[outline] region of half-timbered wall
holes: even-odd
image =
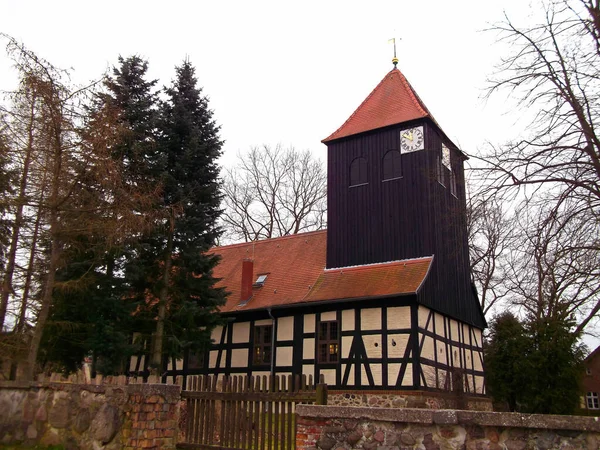
[[[257,327],[272,326],[275,342],[273,357],[273,373],[284,375],[301,374],[323,377],[332,389],[389,390],[395,389],[455,391],[450,375],[458,368],[464,380],[464,391],[470,394],[485,394],[481,330],[412,302],[403,300],[336,310],[321,310],[290,316],[232,322],[214,329],[212,333],[213,344],[204,357],[204,367],[189,367],[189,354],[182,360],[168,362],[168,374],[173,376],[188,374],[247,375],[268,375],[271,371],[270,357],[267,363],[255,363],[255,331]],[[319,360],[319,330],[323,322],[337,322],[337,354],[335,362]],[[137,363],[134,359],[131,364],[132,372]]]
[[[425,388],[448,390],[457,390],[458,386],[453,386],[458,380],[462,380],[464,393],[473,394],[486,394],[484,378],[482,335],[481,330],[433,311],[423,306],[418,306],[418,330],[421,374],[420,379],[421,385]],[[453,380],[452,375],[458,371],[460,375]]]

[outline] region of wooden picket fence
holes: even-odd
[[[313,384],[313,376],[298,376],[240,376],[226,377],[218,381],[216,376],[188,376],[186,390],[182,391],[182,397],[186,402],[185,441],[176,446],[183,449],[276,450],[290,450],[295,448],[295,405],[299,403],[326,404],[327,394],[327,387],[321,379],[319,384]]]

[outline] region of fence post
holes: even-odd
[[[327,405],[327,384],[322,383],[318,383],[316,387],[316,405]]]

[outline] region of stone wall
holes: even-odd
[[[453,395],[446,393],[415,391],[361,391],[351,390],[347,391],[329,390],[327,404],[333,406],[381,407],[394,408],[450,409],[454,408],[481,411],[492,411],[492,401],[488,397],[482,396],[463,396],[459,398]]]
[[[296,408],[297,418],[297,431],[296,450],[334,450],[353,449],[406,450],[410,449],[429,450],[471,449],[475,450],[576,449],[600,449],[600,422],[590,417],[539,415],[448,410],[373,408],[300,405]]]
[[[63,444],[68,449],[174,449],[180,414],[180,386],[155,384],[102,385],[59,383],[15,383],[5,382],[0,385],[0,444],[51,445]]]

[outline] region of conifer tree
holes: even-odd
[[[160,187],[156,175],[156,154],[157,97],[153,89],[155,81],[146,81],[147,63],[137,56],[126,58],[119,58],[119,67],[114,67],[112,75],[104,80],[104,91],[96,94],[96,101],[88,111],[85,125],[81,132],[81,144],[91,154],[101,155],[103,159],[96,169],[105,171],[104,176],[85,177],[74,201],[81,210],[95,210],[97,228],[94,233],[84,232],[73,238],[65,248],[65,265],[57,275],[59,285],[76,288],[56,290],[51,318],[45,337],[44,361],[67,372],[75,370],[86,355],[92,354],[92,371],[107,374],[123,373],[123,364],[137,348],[131,337],[136,327],[138,302],[144,302],[144,294],[136,291],[138,274],[147,272],[139,262],[143,236],[156,225],[155,214]]]
[[[216,308],[224,302],[224,291],[213,287],[216,281],[211,274],[218,261],[217,256],[206,253],[215,244],[220,232],[217,222],[220,212],[220,191],[217,160],[221,153],[222,142],[219,136],[219,129],[208,106],[208,100],[197,85],[194,68],[189,61],[184,61],[182,65],[176,68],[176,77],[171,87],[165,90],[169,100],[161,104],[162,114],[160,148],[163,157],[161,177],[163,188],[162,223],[150,240],[149,255],[146,259],[154,258],[155,263],[151,279],[157,280],[151,291],[158,301],[154,304],[156,325],[152,349],[151,363],[154,368],[160,367],[164,355],[180,357],[185,349],[200,350],[203,344],[207,342],[210,330],[218,319]]]

